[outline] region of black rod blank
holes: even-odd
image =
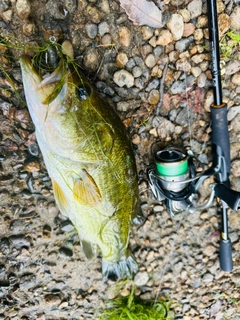
[[[212,67],[211,65],[212,73],[213,90],[214,98],[214,102],[211,107],[212,129],[212,137],[213,151],[213,162],[217,163],[219,158],[221,159],[221,167],[219,172],[216,177],[216,181],[218,185],[225,185],[229,186],[230,156],[230,147],[227,116],[227,105],[222,100],[222,90],[221,79],[220,64],[219,35],[218,30],[217,7],[216,0],[207,0],[208,12],[209,39]],[[221,204],[221,216],[222,220],[220,246],[220,265],[221,269],[227,272],[231,272],[233,267],[232,256],[232,248],[230,239],[228,237],[228,224],[227,205],[222,199]]]

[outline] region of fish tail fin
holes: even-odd
[[[118,262],[114,262],[102,259],[102,271],[103,281],[105,282],[109,279],[113,280],[117,280],[123,278],[132,278],[135,273],[137,272],[138,268],[138,267],[137,263],[132,255],[127,256],[129,257],[124,257],[119,260]]]

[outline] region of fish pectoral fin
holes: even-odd
[[[94,246],[90,243],[89,242],[84,240],[80,240],[80,243],[84,252],[84,253],[88,260],[89,259],[90,259],[94,257],[96,252],[96,248],[94,248]]]
[[[57,184],[56,180],[52,179],[52,182],[54,194],[56,201],[57,204],[62,214],[67,215],[68,203],[65,195],[58,183]]]
[[[94,206],[102,202],[102,197],[99,189],[95,181],[91,175],[85,170],[84,169],[81,173],[81,178],[78,179],[74,181],[74,197],[80,204],[88,206]]]

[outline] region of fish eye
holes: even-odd
[[[92,91],[90,86],[87,84],[86,84],[79,86],[77,89],[77,95],[80,100],[87,100],[89,96],[90,96]]]

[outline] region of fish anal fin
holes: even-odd
[[[68,208],[68,203],[65,195],[58,183],[57,184],[56,180],[52,179],[52,182],[54,194],[56,201],[57,204],[62,214],[67,215],[66,213]]]
[[[84,253],[88,260],[89,259],[90,259],[94,257],[95,255],[95,251],[96,251],[95,249],[92,245],[92,244],[87,241],[83,240],[80,240],[81,245],[83,249]]]
[[[99,189],[95,181],[91,175],[85,170],[83,170],[81,174],[81,178],[75,180],[74,183],[74,197],[80,204],[88,206],[93,206],[97,205],[102,202],[102,197]]]

